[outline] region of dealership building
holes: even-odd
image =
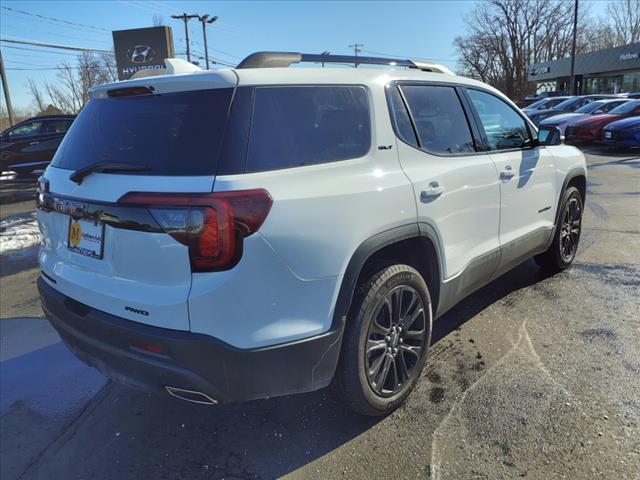
[[[628,45],[577,55],[575,59],[575,78],[576,90],[578,94],[608,94],[640,91],[640,43],[634,43]],[[536,83],[536,93],[552,91],[570,92],[571,58],[564,58],[554,61],[530,65],[528,71],[528,81]]]

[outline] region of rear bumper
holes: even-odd
[[[317,390],[328,385],[332,379],[338,359],[343,329],[343,322],[321,335],[289,343],[255,349],[238,349],[207,335],[150,326],[128,320],[92,308],[63,295],[40,277],[38,286],[44,312],[67,346],[78,358],[113,379],[135,386],[153,390],[163,390],[167,386],[203,393],[219,402],[235,402]],[[135,347],[136,344],[151,344],[161,347],[162,353],[150,353]]]

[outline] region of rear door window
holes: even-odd
[[[233,90],[228,88],[100,99],[91,99],[85,106],[65,136],[52,162],[55,167],[73,170],[98,162],[126,163],[147,167],[146,175],[167,175],[178,176],[215,174]]]
[[[71,120],[58,119],[53,120],[48,120],[44,122],[44,125],[41,133],[46,135],[47,134],[55,134],[62,133],[66,132],[71,124]]]
[[[367,91],[362,86],[273,86],[275,87],[256,87],[245,171],[252,172],[272,170],[358,158],[368,154],[371,142],[371,129]]]
[[[427,85],[404,85],[400,87],[405,97],[417,134],[420,148],[428,152],[439,155],[462,154],[476,151],[475,145],[467,119],[460,100],[454,87]]]

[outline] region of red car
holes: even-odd
[[[629,101],[613,109],[609,113],[598,115],[590,115],[585,118],[581,117],[568,124],[565,131],[565,141],[568,143],[581,143],[595,141],[600,139],[603,127],[613,122],[627,117],[636,116],[640,116],[640,100],[629,100]]]

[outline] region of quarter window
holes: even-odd
[[[475,144],[462,105],[454,87],[426,85],[404,85],[400,87],[405,97],[417,132],[420,148],[430,153],[442,155],[457,154],[469,152],[475,152]]]
[[[388,93],[395,124],[397,129],[397,133],[400,138],[407,143],[415,147],[419,147],[410,117],[407,111],[403,100],[397,86],[390,86],[388,89]]]
[[[489,150],[501,150],[521,148],[525,147],[530,138],[528,129],[525,120],[508,104],[494,95],[474,89],[467,89],[468,93],[475,108],[479,116],[488,141]]]
[[[256,88],[246,167],[247,172],[264,171],[337,161],[361,157],[368,153],[371,141],[371,134],[367,94],[364,87],[356,86],[285,86],[281,87],[260,87]]]

